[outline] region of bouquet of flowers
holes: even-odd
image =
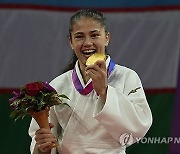
[[[50,107],[54,105],[59,105],[63,104],[68,105],[67,103],[63,103],[61,99],[62,98],[69,99],[66,95],[60,94],[59,95],[53,87],[52,87],[46,82],[38,81],[40,82],[35,82],[26,84],[26,85],[21,87],[19,92],[13,92],[13,97],[9,99],[10,105],[10,106],[13,110],[10,115],[10,117],[15,119],[15,121],[20,118],[24,118],[27,115],[31,115],[36,121],[40,127],[41,128],[45,128],[50,129],[49,126],[48,118],[49,112]]]

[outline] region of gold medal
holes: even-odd
[[[106,59],[106,55],[101,53],[96,53],[92,55],[87,59],[86,63],[87,67],[88,65],[92,65],[98,60],[105,60]]]

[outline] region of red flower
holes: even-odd
[[[43,88],[43,86],[41,82],[35,82],[27,84],[25,86],[27,94],[27,95],[32,96],[36,96]]]

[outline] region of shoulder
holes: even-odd
[[[114,69],[109,78],[109,82],[110,81],[117,84],[130,84],[139,83],[141,82],[140,79],[139,75],[134,70],[124,66],[122,66],[118,64],[116,64]]]
[[[126,77],[129,76],[138,76],[138,74],[132,69],[125,66],[122,66],[118,64],[116,64],[113,72],[115,75],[126,76]]]
[[[60,75],[53,79],[50,83],[50,85],[56,89],[57,90],[58,90],[60,86],[62,89],[62,85],[65,85],[65,82],[67,86],[69,84],[67,83],[72,83],[71,79],[72,81],[72,70],[70,70]]]
[[[110,85],[118,89],[122,92],[127,94],[133,89],[135,89],[139,87],[142,87],[141,79],[140,79],[138,75],[134,70],[127,67],[116,64],[114,69],[110,77]],[[142,89],[144,88],[140,88]]]

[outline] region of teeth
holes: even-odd
[[[95,50],[87,50],[83,51],[83,53],[88,54],[95,52]]]
[[[85,55],[90,55],[95,53],[97,51],[95,50],[84,50],[82,53]]]

